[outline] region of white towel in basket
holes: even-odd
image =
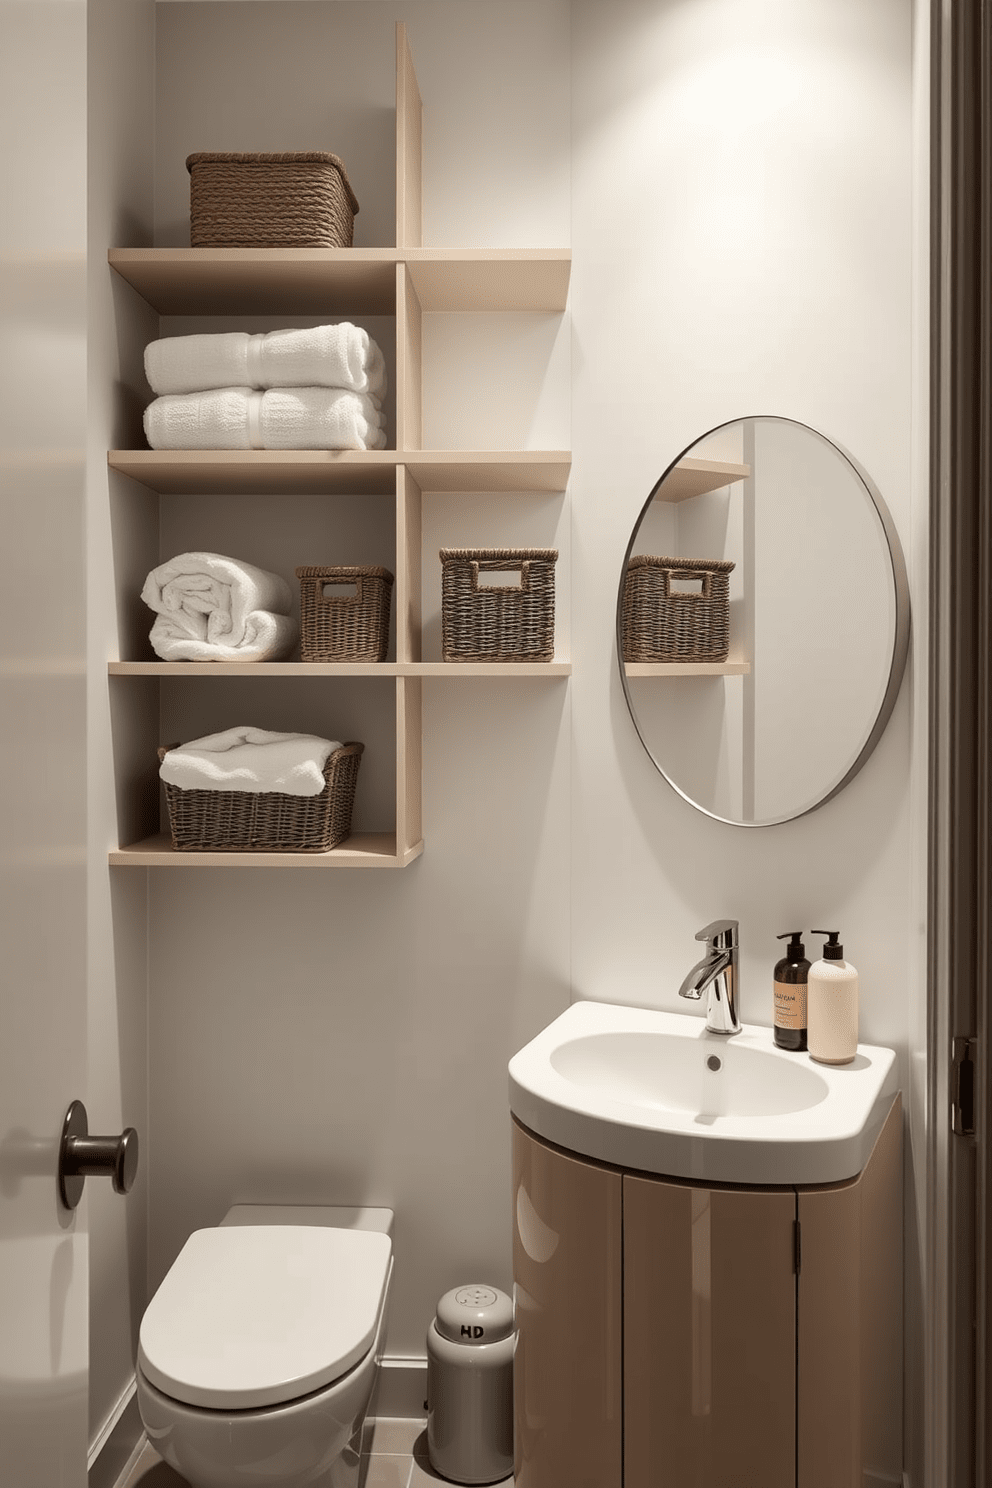
[[[263,449],[267,450],[342,449],[383,449],[385,444],[381,412],[367,395],[333,388],[301,387],[260,391],[245,387],[230,387],[183,395],[168,395],[157,398],[145,409],[144,426],[149,445],[154,449]]]
[[[211,389],[246,386],[258,389],[315,386],[340,388],[365,394],[380,403],[386,392],[386,376],[382,351],[364,328],[347,322],[310,328],[279,330],[251,335],[243,331],[168,337],[151,342],[145,349],[145,371],[150,386],[157,395],[194,393]]]
[[[140,598],[158,614],[149,636],[154,650],[163,660],[224,661],[248,662],[277,659],[290,651],[298,638],[297,622],[288,615],[292,599],[289,585],[281,577],[232,558],[206,551],[181,554],[159,565],[147,576]]]
[[[238,726],[222,732],[194,740],[169,751],[160,764],[160,775],[163,780],[182,789],[203,789],[226,792],[276,792],[296,796],[314,796],[320,794],[326,784],[323,771],[328,756],[341,747],[340,743],[305,734],[271,732],[247,726]]]

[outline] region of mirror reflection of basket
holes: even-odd
[[[653,663],[726,661],[729,649],[729,575],[736,564],[725,560],[705,560],[639,555],[629,559],[624,582],[621,617],[622,654],[625,662]],[[699,584],[695,592],[674,588],[673,584]]]
[[[492,549],[442,549],[439,554],[442,565],[442,654],[445,662],[501,662],[550,661],[554,659],[555,567],[559,552],[550,549],[500,548]],[[487,576],[519,574],[519,582],[510,585],[486,583]]]
[[[173,846],[177,851],[270,852],[328,852],[350,836],[353,804],[364,744],[349,741],[328,756],[324,766],[325,787],[317,796],[299,796],[276,792],[221,791],[182,788],[164,782]],[[175,745],[158,749],[160,762],[164,757]]]
[[[301,657],[304,662],[357,661],[384,662],[388,652],[391,592],[394,580],[393,573],[382,567],[356,566],[306,566],[295,569],[301,588]],[[328,587],[344,589],[345,593],[327,594]]]

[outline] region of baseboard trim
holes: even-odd
[[[423,1419],[426,1414],[427,1380],[427,1357],[385,1356],[382,1361],[378,1386],[378,1396],[375,1409],[377,1417],[404,1419]]]
[[[93,1444],[88,1455],[88,1488],[112,1488],[124,1477],[124,1470],[143,1442],[144,1433],[136,1398],[136,1383],[133,1378]]]

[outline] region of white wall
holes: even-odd
[[[861,1038],[896,1047],[908,1083],[910,1030],[917,1049],[924,998],[921,899],[925,853],[919,793],[925,790],[923,667],[912,666],[891,721],[872,759],[843,795],[807,819],[767,830],[742,831],[701,818],[659,781],[633,733],[614,670],[612,622],[616,575],[638,506],[671,458],[710,426],[752,412],[774,412],[811,424],[851,451],[874,479],[892,510],[915,575],[917,613],[925,608],[920,492],[925,490],[925,449],[914,423],[912,372],[926,313],[925,277],[914,278],[913,250],[925,218],[912,193],[926,178],[912,156],[926,141],[913,114],[912,8],[907,0],[616,0],[609,6],[578,0],[573,7],[573,482],[573,763],[572,976],[575,995],[677,1008],[677,987],[696,954],[695,931],[712,918],[735,916],[741,924],[743,1016],[769,1025],[777,933],[797,925],[840,927],[848,956],[861,972]],[[911,1308],[919,1306],[914,1205],[910,1203],[907,1254]],[[910,1329],[909,1376],[915,1399],[921,1359]],[[917,86],[926,97],[926,68],[917,64]],[[808,706],[819,704],[812,678]]]
[[[425,683],[425,857],[403,873],[157,873],[150,876],[150,1284],[155,1285],[189,1231],[240,1199],[386,1203],[397,1209],[397,1278],[388,1350],[419,1354],[436,1296],[461,1279],[509,1283],[507,1056],[576,995],[671,1007],[703,922],[730,915],[742,922],[744,1018],[769,1024],[776,933],[797,924],[836,924],[863,979],[862,1038],[905,1050],[921,1005],[920,826],[910,807],[923,773],[908,683],[874,758],[840,799],[798,824],[748,833],[705,820],[670,792],[639,747],[615,673],[613,608],[628,532],[651,485],[676,452],[717,423],[754,411],[776,412],[814,425],[854,452],[879,486],[912,550],[913,139],[910,0],[492,0],[273,5],[236,3],[158,6],[156,241],[183,242],[190,149],[327,147],[347,159],[361,203],[356,241],[390,242],[393,21],[407,21],[425,104],[425,241],[573,247],[571,334],[549,318],[433,317],[425,333],[428,441],[574,448],[570,500],[429,498],[424,577],[436,595],[435,548],[443,542],[557,543],[571,560],[561,619],[575,668],[570,684]]]

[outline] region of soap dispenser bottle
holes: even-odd
[[[857,970],[844,959],[844,948],[839,942],[839,931],[814,931],[810,933],[827,936],[822,958],[811,965],[808,978],[808,1050],[811,1058],[824,1064],[839,1065],[850,1063],[857,1053],[859,981]]]
[[[805,947],[801,939],[802,931],[784,933],[776,938],[789,940],[785,955],[774,967],[774,1042],[778,1047],[794,1051],[801,1051],[807,1049],[807,979],[811,964],[805,958]]]

